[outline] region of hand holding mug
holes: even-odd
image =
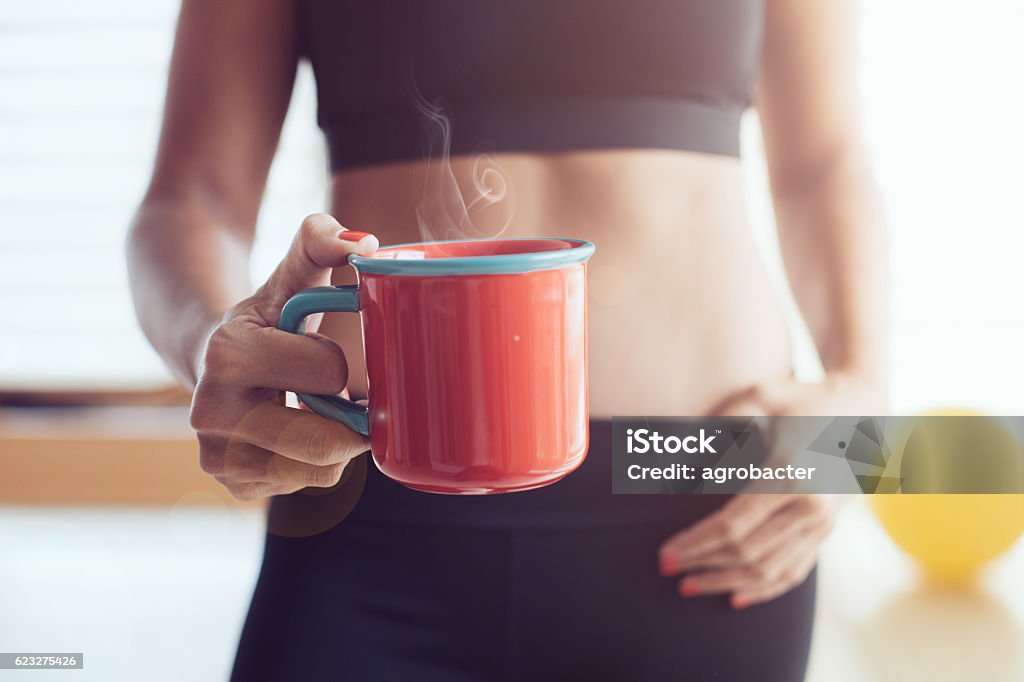
[[[328,284],[333,267],[343,266],[351,254],[369,255],[379,247],[375,236],[343,229],[333,217],[318,213],[305,218],[287,254],[267,281],[251,296],[230,309],[208,338],[200,364],[190,415],[191,425],[198,431],[201,469],[217,478],[238,499],[251,499],[294,492],[305,487],[329,487],[337,484],[348,462],[369,449],[368,439],[338,423],[284,404],[285,391],[318,394],[337,394],[345,388],[349,374],[343,350],[332,340],[314,333],[320,318],[311,318],[304,336],[277,330],[283,304],[302,289]]]

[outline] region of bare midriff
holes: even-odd
[[[542,154],[505,154],[495,157],[511,190],[508,201],[472,214],[476,234],[522,237],[550,236],[582,238],[596,243],[597,251],[589,265],[588,283],[590,412],[595,419],[619,415],[703,415],[732,393],[791,374],[791,343],[781,307],[752,236],[746,212],[741,164],[734,158],[675,151],[622,150]],[[345,227],[375,233],[383,244],[424,241],[416,211],[423,201],[426,164],[410,161],[334,173],[331,185],[331,210]],[[359,322],[355,315],[329,314],[320,331],[337,339],[348,355],[351,393],[361,396],[366,391]],[[473,193],[474,158],[456,157],[451,160],[452,174],[467,196]],[[355,276],[348,268],[335,272],[335,283],[351,283]]]

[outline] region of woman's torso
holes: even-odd
[[[738,120],[752,97],[758,70],[763,14],[762,0],[645,0],[635,3],[601,0],[511,3],[495,2],[375,3],[304,0],[299,3],[302,48],[317,74],[319,123],[327,135],[332,169],[331,210],[346,227],[374,232],[384,244],[479,236],[561,236],[588,239],[598,246],[589,268],[590,414],[703,414],[732,391],[790,373],[790,348],[782,316],[749,231],[738,154]],[[352,392],[365,392],[358,319],[334,315],[322,327],[348,350]],[[487,190],[504,190],[503,201],[488,205]],[[335,280],[351,282],[355,274],[343,269]]]

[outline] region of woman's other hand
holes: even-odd
[[[777,597],[802,583],[815,565],[820,545],[830,531],[847,496],[823,494],[739,494],[713,514],[666,540],[659,550],[659,566],[663,576],[681,575],[678,592],[687,597],[708,594],[730,594],[733,608],[740,609]],[[820,383],[804,383],[788,379],[776,383],[757,386],[730,397],[714,411],[720,415],[766,416],[885,413],[884,390],[877,389],[869,382],[837,374]]]
[[[201,469],[217,478],[237,499],[251,499],[294,492],[305,487],[329,487],[337,484],[348,462],[370,448],[367,439],[337,423],[284,405],[285,391],[319,394],[337,394],[345,388],[349,372],[343,351],[334,341],[315,333],[320,317],[310,319],[306,336],[292,334],[276,329],[282,308],[288,299],[305,288],[328,284],[332,268],[344,265],[349,254],[369,255],[379,246],[375,236],[346,230],[328,214],[313,214],[303,222],[286,255],[269,279],[251,296],[231,308],[210,335],[199,360],[198,377],[189,420],[198,433]]]
[[[775,598],[802,583],[816,563],[819,546],[832,527],[843,496],[819,494],[739,494],[718,511],[667,540],[660,549],[659,563],[662,574],[668,576],[684,574],[679,583],[679,593],[684,597],[724,593],[730,594],[733,608],[739,609]]]

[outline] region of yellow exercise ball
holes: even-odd
[[[871,496],[871,504],[880,523],[897,545],[914,557],[928,576],[940,582],[963,582],[972,578],[984,564],[1010,548],[1024,532],[1024,494],[877,494]],[[926,458],[940,480],[945,471],[956,471],[967,461],[985,469],[995,465],[1004,476],[1017,481],[1011,489],[1020,490],[1021,463],[1020,444],[1002,425],[972,410],[932,410],[923,416],[965,416],[976,417],[967,428],[973,433],[980,427],[989,432],[984,440],[988,447],[984,452],[965,452],[956,447],[955,452],[944,444],[962,439],[934,438],[916,438],[914,453],[894,452],[897,458],[913,458],[919,463]],[[930,442],[930,450],[924,453],[920,450],[922,442]],[[909,450],[908,440],[902,447]]]

